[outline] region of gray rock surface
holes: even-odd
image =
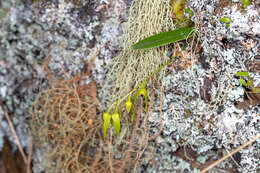
[[[234,77],[237,72],[242,71],[250,71],[247,64],[250,62],[258,62],[257,56],[260,54],[260,37],[259,33],[260,19],[260,13],[257,3],[252,2],[246,9],[241,8],[241,3],[231,4],[225,4],[221,7],[221,1],[216,0],[212,1],[202,0],[204,1],[188,1],[187,6],[195,12],[193,19],[195,23],[199,23],[198,30],[203,52],[199,56],[199,64],[195,64],[182,71],[175,71],[164,78],[163,84],[165,88],[165,97],[163,105],[163,131],[160,139],[156,140],[156,156],[157,167],[148,164],[147,172],[164,172],[165,168],[170,172],[178,171],[175,164],[183,165],[181,171],[198,172],[196,168],[192,169],[186,165],[188,161],[181,161],[176,158],[173,153],[177,152],[180,147],[191,147],[196,154],[207,160],[209,154],[213,151],[223,148],[230,152],[235,148],[243,144],[253,138],[260,133],[260,113],[259,106],[251,107],[248,110],[235,108],[235,102],[243,101],[245,93],[240,81]],[[260,149],[260,142],[259,140],[251,146],[240,151],[237,155],[239,158],[236,163],[230,159],[225,162],[221,163],[219,167],[228,167],[234,169],[235,172],[255,172],[259,171]],[[155,114],[149,118],[153,128],[158,129],[159,125],[159,114]],[[259,82],[259,71],[249,75],[253,77],[255,86]],[[219,20],[223,17],[229,17],[231,21],[229,26]],[[207,89],[207,85],[210,85],[210,90]],[[198,58],[194,56],[192,60]]]
[[[198,168],[192,168],[188,161],[173,154],[181,148],[191,148],[198,156],[197,161],[203,164],[209,157],[217,156],[219,148],[231,151],[260,133],[260,125],[259,106],[250,106],[250,109],[238,109],[234,103],[243,101],[245,93],[241,83],[233,76],[240,71],[249,71],[248,63],[257,61],[260,51],[260,7],[258,2],[254,1],[246,9],[242,9],[240,4],[236,1],[225,6],[220,5],[221,0],[202,0],[200,1],[187,1],[187,7],[191,8],[195,14],[193,21],[199,24],[199,36],[203,52],[197,57],[190,57],[194,60],[199,58],[198,63],[183,70],[174,71],[169,68],[169,72],[163,82],[165,93],[163,104],[163,132],[155,141],[154,155],[157,166],[145,162],[138,171],[155,172],[173,172],[177,170],[192,172],[198,172]],[[90,0],[84,1],[78,0],[76,5],[66,0],[54,1],[7,1],[1,0],[0,6],[0,98],[7,108],[23,146],[27,150],[31,136],[24,119],[30,116],[30,108],[40,90],[49,88],[49,83],[44,65],[49,58],[48,67],[55,77],[67,79],[85,70],[86,61],[96,58],[92,74],[98,86],[101,103],[106,103],[106,98],[102,98],[106,88],[102,88],[108,71],[106,66],[120,50],[120,37],[122,33],[122,23],[127,20],[127,8],[132,1],[114,0]],[[235,163],[230,159],[219,166],[223,168],[227,167],[237,172],[259,172],[260,148],[260,140],[240,151]],[[0,108],[0,150],[3,145],[3,140],[5,136],[15,145],[9,126],[3,117],[3,112]],[[34,173],[44,171],[44,147],[34,149]],[[149,120],[154,133],[158,132],[159,122],[159,113],[154,111]],[[259,72],[249,72],[257,87],[260,83],[260,76]],[[223,17],[228,17],[231,21],[229,27],[219,19]],[[210,84],[210,89],[204,88]]]
[[[110,2],[101,0],[97,1],[77,1],[77,5],[70,2],[62,0],[58,2],[46,1],[0,1],[0,26],[1,30],[0,37],[0,98],[7,107],[15,128],[23,147],[27,150],[29,146],[29,142],[31,138],[28,128],[28,126],[25,122],[26,117],[30,118],[30,108],[40,90],[49,88],[48,72],[44,66],[48,63],[48,68],[54,77],[67,79],[84,71],[86,62],[96,57],[95,65],[93,68],[93,75],[97,82],[98,86],[102,85],[107,70],[104,66],[108,60],[115,56],[118,51],[121,32],[121,23],[125,20],[127,15],[126,10],[127,6],[121,1]],[[4,119],[2,110],[0,108],[0,150],[3,145],[3,137],[6,136],[14,145],[14,150],[17,150],[13,136],[7,123]],[[33,155],[34,163],[33,172],[42,172],[47,161],[44,158],[44,147],[40,148],[36,148]]]

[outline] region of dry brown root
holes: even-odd
[[[88,172],[91,164],[96,162],[94,155],[99,153],[98,150],[91,150],[91,147],[95,146],[97,141],[102,138],[99,129],[100,131],[101,122],[97,114],[96,86],[94,82],[91,82],[87,85],[82,82],[83,75],[74,77],[70,80],[60,80],[55,82],[49,90],[42,92],[35,103],[31,125],[34,136],[39,140],[36,142],[51,144],[49,148],[49,156],[51,161],[54,161],[55,165],[55,171],[60,170],[67,172],[81,171],[82,172]],[[49,165],[51,173],[53,166]]]

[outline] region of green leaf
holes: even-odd
[[[231,23],[231,19],[227,17],[223,17],[219,20],[222,22],[229,23]]]
[[[247,87],[248,85],[246,81],[244,79],[240,78],[240,82],[242,85]]]
[[[110,124],[111,120],[111,115],[107,112],[106,111],[103,115],[103,128],[104,138],[106,138],[107,130]]]
[[[242,78],[242,76],[247,77],[249,76],[248,72],[237,72],[236,74],[237,76],[241,76]]]
[[[120,116],[118,112],[117,111],[117,107],[115,111],[112,115],[112,122],[114,129],[115,127],[116,134],[117,136],[120,132]]]
[[[243,4],[243,8],[245,8],[251,3],[250,0],[241,0],[239,1]]]
[[[158,34],[152,36],[144,39],[133,45],[133,49],[146,49],[160,46],[184,40],[193,36],[194,30],[194,28],[192,27],[186,27],[188,28],[184,28],[176,29],[172,31],[165,32]]]

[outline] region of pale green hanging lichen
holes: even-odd
[[[118,56],[111,63],[110,70],[107,79],[108,85],[112,87],[112,92],[107,93],[109,99],[109,103],[106,103],[109,105],[128,93],[135,87],[140,83],[150,74],[156,69],[166,62],[167,57],[166,54],[168,49],[168,45],[160,47],[160,49],[156,49],[144,50],[137,51],[132,49],[132,45],[140,40],[141,40],[152,35],[167,31],[174,30],[175,28],[174,21],[173,21],[171,8],[170,6],[171,0],[162,0],[158,1],[150,0],[134,0],[130,9],[130,13],[128,21],[125,25],[122,41],[122,50]],[[160,81],[165,74],[162,70],[157,76],[159,81]],[[147,88],[151,85],[150,80],[147,84]]]

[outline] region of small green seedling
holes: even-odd
[[[242,2],[243,8],[245,8],[251,3],[250,0],[240,0],[241,4]]]
[[[243,86],[248,88],[252,90],[252,92],[256,93],[260,93],[260,87],[258,87],[254,86],[253,80],[254,79],[250,77],[248,72],[237,72],[236,75],[237,76],[241,77],[239,78],[240,82],[242,85]]]
[[[172,31],[164,32],[151,36],[140,41],[133,45],[133,49],[147,49],[164,45],[168,44],[173,43],[187,39],[193,36],[194,32],[194,28],[192,27],[187,27],[189,28],[184,28],[176,29]]]
[[[249,75],[249,73],[245,71],[243,72],[237,72],[236,75],[242,77],[248,77]]]
[[[229,27],[231,22],[231,19],[227,17],[222,17],[220,20],[220,22],[222,22],[226,23],[226,27]]]

